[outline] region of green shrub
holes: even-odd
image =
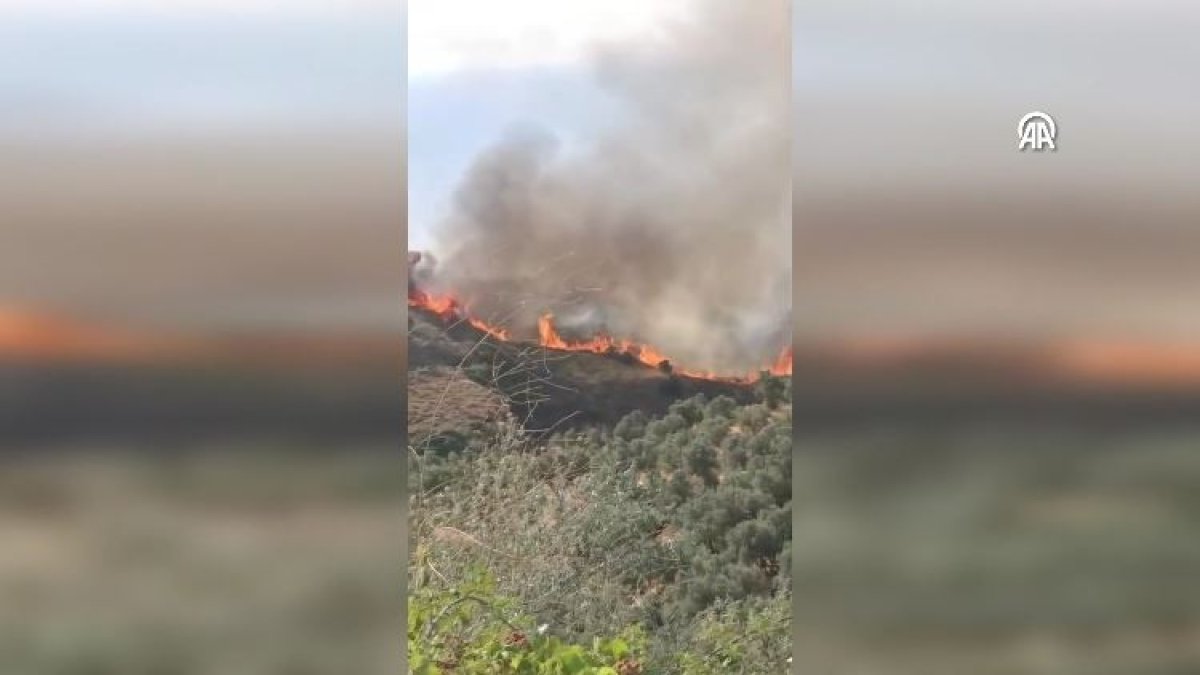
[[[612,428],[569,433],[539,440],[482,441],[474,434],[468,451],[442,457],[430,452],[411,458],[427,487],[410,512],[415,550],[427,551],[428,560],[413,567],[412,611],[425,621],[414,634],[410,623],[410,650],[432,674],[439,663],[459,662],[458,673],[557,672],[611,672],[617,662],[603,652],[621,626],[642,626],[640,648],[620,633],[643,672],[667,675],[786,672],[775,657],[790,647],[786,634],[770,633],[771,651],[761,659],[748,654],[746,643],[727,637],[773,612],[789,588],[791,527],[791,408],[700,396],[675,403],[665,415],[653,419],[639,411],[629,414]],[[411,643],[426,632],[439,638],[417,646]],[[464,533],[459,541],[437,537],[446,531]],[[445,610],[463,593],[486,600],[462,600]],[[537,623],[552,626],[544,635],[536,634]],[[429,627],[439,612],[446,617]]]
[[[547,626],[535,626],[529,618],[521,614],[514,600],[497,595],[494,583],[486,573],[477,572],[462,585],[454,587],[421,587],[408,596],[408,653],[410,672],[416,675],[440,675],[445,672],[490,675],[635,675],[644,672],[639,656],[644,650],[645,635],[636,627],[627,628],[619,636],[594,639],[590,645],[574,644],[554,636]]]
[[[746,602],[723,604],[705,611],[699,618],[692,642],[680,656],[680,675],[753,675],[788,672],[791,654],[790,629],[790,595],[781,593],[766,602]]]

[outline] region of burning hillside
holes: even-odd
[[[648,365],[695,377],[744,379],[763,369],[789,372],[785,346],[791,343],[791,84],[787,77],[791,53],[784,0],[743,3],[702,0],[652,42],[595,45],[586,82],[613,104],[600,127],[577,130],[541,127],[536,120],[512,120],[517,125],[472,158],[434,222],[417,224],[428,232],[439,260],[435,269],[422,257],[410,304],[471,322],[503,339],[537,343],[555,350],[624,354]]]
[[[541,308],[537,313],[536,336],[531,336],[527,341],[536,343],[545,349],[566,352],[586,352],[595,354],[627,357],[644,365],[694,379],[747,383],[754,381],[764,372],[779,376],[791,375],[792,350],[790,345],[784,346],[775,358],[747,374],[732,374],[682,367],[661,350],[650,344],[627,338],[616,337],[602,330],[585,337],[566,337],[560,329],[553,311]],[[426,256],[418,252],[409,252],[409,276],[408,307],[432,313],[445,322],[465,322],[494,339],[503,342],[521,341],[511,327],[503,326],[473,314],[466,303],[450,292],[434,293],[422,289],[418,271]]]

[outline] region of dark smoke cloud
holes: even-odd
[[[565,332],[589,333],[599,329],[649,342],[688,366],[743,370],[769,361],[790,338],[790,28],[788,0],[757,0],[751,3],[702,0],[650,40],[597,46],[594,64],[597,82],[627,107],[628,117],[585,149],[566,149],[554,137],[536,129],[517,129],[478,157],[456,191],[453,211],[437,229],[438,282],[462,294],[476,312],[500,319],[519,332],[532,329],[541,310],[552,309]]]

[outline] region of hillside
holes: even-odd
[[[409,547],[408,648],[411,672],[421,675],[474,672],[705,675],[784,672],[790,648],[791,417],[789,379],[768,377],[751,384],[690,378],[613,353],[570,352],[490,338],[484,330],[409,309]]]
[[[675,375],[666,369],[650,368],[624,355],[557,351],[526,343],[492,340],[485,332],[463,322],[446,322],[429,312],[409,308],[408,368],[410,380],[421,386],[409,387],[410,431],[414,421],[420,426],[420,413],[413,419],[413,412],[433,408],[435,397],[439,406],[456,412],[447,415],[471,418],[477,414],[475,397],[450,374],[458,373],[503,397],[516,417],[529,432],[585,428],[592,425],[612,425],[635,409],[649,415],[663,415],[672,402],[700,394],[713,398],[723,395],[743,403],[753,398],[750,385]],[[457,396],[445,396],[448,389],[461,392],[467,399],[459,401]],[[447,377],[440,388],[434,385],[440,374]]]
[[[672,404],[665,415],[653,417],[634,411],[613,427],[535,437],[511,428],[460,430],[462,443],[454,448],[430,445],[410,453],[409,659],[413,673],[588,673],[708,675],[784,673],[790,651],[791,417],[785,380],[770,379],[779,386],[766,400],[740,405],[727,396],[710,400],[701,395]]]

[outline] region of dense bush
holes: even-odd
[[[786,626],[791,524],[791,445],[790,386],[760,383],[760,402],[742,406],[725,396],[710,401],[700,396],[675,403],[665,415],[654,419],[635,411],[611,428],[565,434],[534,442],[513,431],[475,440],[452,452],[412,453],[414,498],[411,508],[412,550],[419,551],[410,579],[418,613],[439,594],[465,592],[483,568],[494,582],[488,592],[508,600],[504,610],[548,628],[535,644],[597,645],[622,626],[644,630],[646,639],[637,664],[648,673],[784,673],[789,646]],[[456,606],[462,620],[484,624],[490,611],[465,600]],[[465,641],[494,647],[502,628],[495,625]],[[750,647],[738,637],[751,627],[766,645]],[[414,645],[410,630],[410,654],[434,647]],[[527,672],[496,670],[468,670],[460,672]],[[528,672],[609,672],[536,670]]]

